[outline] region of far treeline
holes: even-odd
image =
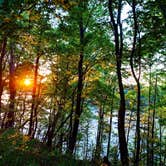
[[[54,165],[53,161],[58,162],[61,158],[68,161],[72,160],[73,166],[82,163],[96,166],[101,164],[103,156],[107,156],[112,165],[132,166],[163,166],[166,162],[166,0],[161,0],[0,0],[0,129],[0,165],[28,165],[28,161],[32,165]],[[45,158],[43,164],[39,164],[41,155]],[[32,156],[36,156],[37,160],[33,160]],[[32,143],[36,148],[32,148]]]

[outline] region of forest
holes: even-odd
[[[160,0],[0,0],[0,166],[100,166],[105,155],[113,166],[164,166],[166,162],[166,0]]]

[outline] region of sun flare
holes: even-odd
[[[24,85],[26,86],[30,86],[32,83],[30,79],[26,78],[24,81]]]

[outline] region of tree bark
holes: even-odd
[[[34,116],[37,116],[37,111],[36,107],[37,109],[36,104],[37,104],[36,101],[37,100],[36,95],[37,88],[38,74],[39,63],[40,55],[38,55],[36,59],[35,65],[34,78],[33,84],[32,95],[32,102],[31,109],[30,118],[29,129],[28,134],[32,139],[34,136],[34,129],[35,131],[34,126],[35,128],[34,123],[36,117]]]
[[[150,63],[150,67],[149,80],[149,94],[148,99],[149,97],[148,101],[149,99],[148,103],[149,107],[148,105],[148,119],[147,134],[147,166],[150,166],[150,146],[148,145],[150,145],[149,141],[150,137],[150,131],[151,117],[151,111],[150,113],[151,107],[151,88],[152,80],[151,82],[152,76],[151,69],[151,65]]]
[[[55,129],[56,121],[55,109],[54,108],[53,114],[50,118],[53,120],[50,122],[49,128],[48,126],[47,137],[47,143],[46,143],[49,148],[51,149],[52,145],[52,142],[54,134]]]
[[[89,122],[87,122],[86,131],[86,140],[85,147],[86,151],[85,149],[85,155],[84,159],[86,160],[88,156],[89,144],[89,131],[90,125],[89,127]]]
[[[15,57],[13,52],[14,50],[13,51],[13,47],[12,43],[11,43],[9,64],[9,90],[10,94],[9,101],[10,101],[9,106],[9,112],[7,114],[7,119],[5,124],[5,128],[12,128],[14,127],[15,113],[14,114],[15,108],[15,97],[16,93],[15,80]]]
[[[156,109],[156,105],[157,91],[157,73],[156,76],[155,81],[155,85],[154,100],[154,104],[153,102],[154,106],[153,104],[154,110],[153,108],[152,122],[152,130],[151,131],[152,135],[151,150],[151,166],[155,165],[154,164],[154,134],[155,130],[154,132],[155,125],[155,121]]]
[[[160,164],[158,165],[162,166],[162,126],[163,125],[159,124],[160,126],[159,131],[160,129]]]
[[[138,25],[136,11],[136,1],[134,0],[132,0],[132,8],[134,24],[133,37],[133,44],[131,53],[130,58],[130,63],[132,74],[135,80],[137,88],[137,109],[136,118],[137,116],[136,123],[136,146],[135,163],[134,161],[135,166],[139,166],[140,154],[140,143],[141,139],[140,134],[140,109],[141,99],[140,100],[141,93],[140,84],[141,66],[141,56],[140,52],[141,46],[141,41],[139,38],[139,44],[137,48],[138,52],[137,56],[138,60],[138,76],[136,76],[136,73],[134,67],[134,56],[136,56],[137,37],[138,33]]]
[[[107,150],[107,158],[109,158],[110,150],[111,137],[112,129],[112,118],[113,114],[114,102],[114,94],[115,88],[113,88],[112,96],[111,103],[111,109],[110,113],[109,126],[109,132],[108,137]]]
[[[2,111],[1,108],[2,110],[1,106],[2,108],[1,102],[2,104],[2,96],[4,84],[3,77],[3,60],[5,56],[6,52],[6,50],[7,38],[5,37],[2,42],[2,44],[0,52],[1,52],[0,59],[0,127],[2,125],[2,121],[1,116]]]
[[[100,158],[101,151],[102,149],[102,140],[103,126],[104,111],[104,107],[101,105],[99,109],[99,115],[98,126],[97,135],[96,142],[95,155],[95,159],[99,160]]]
[[[117,70],[119,86],[120,96],[120,106],[118,114],[118,124],[119,140],[120,151],[121,157],[121,161],[123,166],[127,166],[129,165],[128,156],[128,152],[126,139],[125,134],[125,109],[126,111],[125,104],[125,98],[123,85],[122,80],[121,72],[121,68],[119,63],[117,63]]]
[[[116,65],[116,69],[118,80],[119,89],[120,101],[120,107],[118,113],[118,124],[119,142],[119,146],[120,152],[121,162],[123,166],[127,166],[129,165],[128,152],[126,139],[125,134],[125,113],[126,109],[125,98],[124,89],[122,79],[121,67],[122,63],[123,45],[123,36],[121,19],[122,1],[123,0],[119,0],[118,3],[118,9],[117,22],[115,22],[115,19],[113,9],[113,2],[112,0],[108,0],[108,7],[111,20],[111,25],[113,29],[115,44]]]
[[[74,112],[75,98],[75,94],[76,88],[75,88],[72,93],[71,102],[71,112],[69,118],[70,118],[69,121],[69,127],[68,131],[69,129],[68,139],[67,146],[68,148],[66,149],[69,149],[69,140],[70,140],[73,128],[73,116]]]
[[[140,154],[140,143],[141,139],[140,134],[140,84],[138,80],[137,85],[137,115],[136,130],[136,153],[135,157],[136,155],[135,160],[135,165],[138,166],[139,166]]]
[[[78,130],[80,118],[82,111],[81,107],[82,99],[83,82],[83,62],[84,54],[83,56],[84,50],[84,36],[83,19],[81,14],[79,22],[80,38],[80,53],[78,67],[78,80],[77,91],[76,106],[74,118],[73,127],[70,138],[69,139],[69,143],[68,152],[72,154],[73,153],[76,142],[76,141]]]
[[[127,144],[128,146],[130,132],[132,119],[133,114],[133,110],[132,109],[130,113],[129,126],[127,132]]]

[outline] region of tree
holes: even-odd
[[[3,72],[5,67],[4,62],[5,57],[6,53],[7,38],[5,36],[2,40],[1,48],[0,51],[1,49],[0,53],[1,51],[0,60],[0,127],[2,123],[2,118],[1,117],[2,109],[1,111],[2,107],[1,105],[2,101],[2,97],[4,86],[4,82],[5,82],[3,78]]]
[[[118,6],[117,11],[118,9],[117,16],[117,20],[115,16],[114,17],[113,1],[109,0],[108,3],[108,7],[111,21],[111,25],[114,36],[115,47],[116,65],[117,74],[118,80],[119,89],[120,101],[120,105],[118,115],[118,124],[119,140],[119,144],[121,159],[122,165],[126,166],[129,165],[128,154],[127,144],[125,134],[125,125],[124,127],[125,121],[125,100],[124,89],[122,79],[121,69],[123,52],[123,36],[121,19],[122,5],[122,1],[120,0],[116,3],[118,3]]]
[[[136,6],[137,4],[135,0],[133,0],[132,3],[132,8],[134,24],[133,30],[134,28],[133,37],[133,44],[131,53],[130,58],[130,63],[132,74],[136,82],[137,86],[137,112],[136,129],[136,148],[135,161],[135,165],[138,166],[139,164],[140,156],[139,158],[140,152],[140,143],[141,139],[140,134],[140,114],[141,96],[140,78],[141,74],[141,51],[140,53],[141,45],[141,40],[139,36],[139,43],[137,43],[138,39],[137,38],[138,35],[141,36],[137,33],[140,33],[138,25],[136,10]],[[138,76],[136,75],[136,71],[134,69],[134,55],[135,57],[137,53],[137,55],[137,56],[135,61],[138,61]],[[137,52],[136,51],[136,45],[138,45],[137,48]]]

